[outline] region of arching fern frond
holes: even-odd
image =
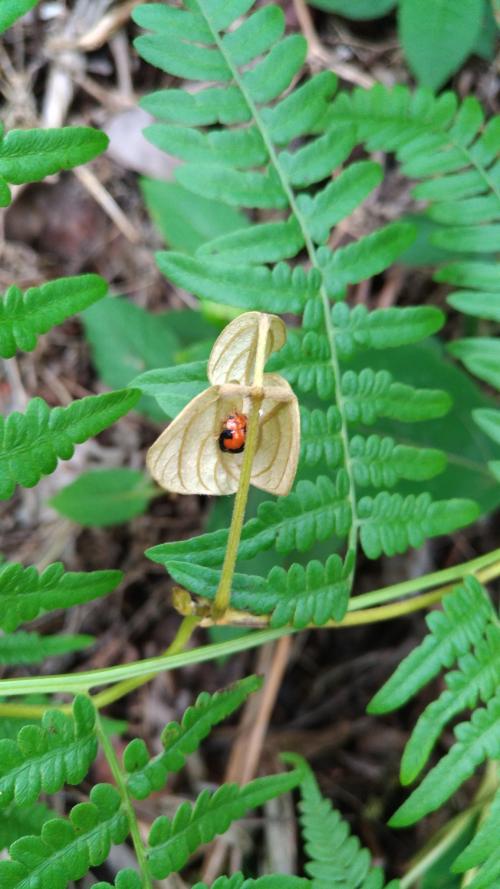
[[[455,861],[452,868],[454,872],[462,873],[474,869],[478,869],[477,873],[467,885],[472,889],[487,889],[496,885],[500,877],[500,857],[498,853],[498,838],[500,834],[500,790],[498,790],[492,804],[489,812],[475,836]]]
[[[155,879],[163,879],[171,873],[180,870],[194,851],[200,846],[210,841],[217,835],[225,832],[233,821],[239,819],[250,809],[255,808],[272,798],[295,788],[300,782],[302,773],[301,768],[289,772],[255,779],[242,787],[232,784],[224,784],[212,794],[208,790],[202,791],[192,807],[188,802],[181,804],[172,821],[162,815],[156,819],[151,829],[149,840],[150,848],[148,859],[151,872]]]
[[[301,801],[299,805],[301,829],[308,860],[305,866],[306,873],[311,877],[313,889],[330,889],[334,886],[342,889],[396,889],[399,885],[398,881],[392,881],[386,885],[382,869],[372,867],[369,852],[361,847],[359,840],[350,834],[350,828],[327,799],[322,796],[314,775],[302,758],[294,754],[287,754],[285,760],[303,769],[303,777],[300,785]]]
[[[121,843],[126,838],[129,828],[127,818],[121,807],[120,797],[116,789],[109,785],[101,784],[93,787],[90,793],[90,802],[77,804],[71,811],[69,818],[56,818],[44,823],[40,836],[25,836],[15,841],[9,850],[10,860],[0,861],[0,881],[3,889],[33,889],[41,885],[65,886],[72,881],[80,879],[94,866],[98,866],[108,857],[111,845]]]
[[[267,369],[279,371],[302,394],[312,394],[336,406],[317,421],[338,437],[329,447],[329,477],[297,484],[296,492],[274,506],[269,504],[244,529],[239,557],[246,558],[274,544],[280,552],[304,551],[333,534],[345,541],[346,554],[355,553],[359,539],[368,556],[399,552],[439,532],[438,522],[443,517],[442,533],[456,528],[476,517],[474,506],[461,500],[433,506],[427,497],[389,495],[399,477],[419,484],[444,467],[443,455],[397,451],[399,474],[384,472],[381,462],[399,443],[364,446],[363,428],[382,416],[408,423],[443,416],[451,403],[445,393],[402,385],[387,372],[365,368],[357,374],[348,364],[355,353],[410,344],[438,331],[444,320],[439,310],[423,307],[373,311],[330,304],[343,298],[348,284],[385,271],[412,242],[415,229],[406,223],[394,223],[333,251],[328,244],[331,228],[354,211],[381,182],[382,168],[368,159],[346,164],[357,137],[356,122],[336,120],[330,113],[337,78],[329,70],[301,82],[299,78],[306,48],[301,36],[284,37],[284,12],[273,4],[251,12],[252,0],[234,0],[222,6],[214,0],[190,0],[183,9],[153,3],[134,9],[134,20],[149,32],[135,41],[141,57],[176,77],[215,82],[192,93],[181,89],[161,90],[144,99],[142,105],[161,120],[146,131],[153,144],[185,161],[175,172],[182,185],[197,195],[265,213],[255,223],[203,245],[194,256],[173,252],[159,253],[158,266],[176,284],[200,297],[243,308],[302,315],[302,328],[292,328],[287,345],[269,361]],[[300,604],[295,589],[285,608],[274,614],[276,603],[259,607],[281,625],[285,613],[302,626],[305,613],[314,619],[339,618],[348,601],[345,595],[327,595],[316,608],[309,593]],[[219,567],[227,536],[192,541],[182,557],[201,566]],[[168,370],[142,382],[161,399],[161,382]],[[181,387],[163,394],[170,412]],[[367,483],[381,489],[376,498],[363,497]],[[192,380],[178,368],[172,386]],[[349,577],[341,576],[351,586],[355,559],[348,555]],[[380,518],[383,523],[377,541],[370,527]],[[158,548],[148,554],[168,563]],[[260,579],[268,597],[269,579]],[[295,261],[305,251],[305,267]],[[306,454],[313,454],[306,440]]]
[[[212,695],[205,692],[201,693],[194,704],[185,711],[181,723],[172,722],[167,725],[162,733],[163,752],[150,759],[146,744],[140,739],[136,739],[129,744],[124,753],[124,765],[129,775],[127,784],[130,794],[137,799],[142,799],[164,787],[169,773],[177,772],[184,766],[186,757],[195,751],[214,726],[227,717],[241,705],[251,693],[261,687],[261,680],[255,676],[250,676]]]
[[[26,805],[35,801],[42,791],[55,794],[65,784],[79,784],[85,776],[97,753],[97,742],[95,734],[95,713],[90,700],[82,695],[74,700],[72,718],[57,710],[46,710],[40,725],[26,725],[20,731],[16,741],[8,739],[0,740],[0,809],[5,807],[14,799],[18,805]]]
[[[99,433],[131,410],[140,397],[140,390],[124,389],[101,395],[91,396],[72,402],[69,406],[50,408],[42,398],[35,398],[31,400],[25,413],[14,412],[6,418],[0,416],[0,500],[10,498],[17,484],[27,487],[35,486],[41,477],[54,471],[59,459],[68,459],[73,455],[75,445]]]
[[[9,358],[15,354],[17,349],[31,352],[35,347],[39,336],[72,315],[83,310],[104,296],[108,288],[105,280],[96,275],[83,275],[78,277],[64,278],[49,282],[39,287],[31,287],[24,293],[13,284],[7,291],[4,297],[0,299],[0,357]]]
[[[404,659],[393,675],[371,701],[369,711],[373,713],[387,712],[403,705],[442,670],[456,664],[457,669],[445,674],[446,690],[423,711],[405,748],[401,768],[401,779],[404,784],[412,782],[423,769],[443,729],[460,713],[468,709],[474,711],[469,722],[460,723],[454,730],[456,741],[448,753],[434,766],[390,821],[395,826],[404,826],[412,823],[442,805],[486,758],[500,758],[500,698],[498,692],[500,677],[500,632],[497,617],[485,589],[472,576],[443,599],[443,611],[435,611],[428,616],[427,623],[430,631],[421,644]],[[481,701],[485,706],[477,707]]]
[[[24,622],[33,620],[41,613],[85,603],[110,593],[121,582],[123,575],[121,571],[111,570],[88,572],[65,572],[63,563],[55,563],[48,566],[40,573],[32,566],[26,568],[17,563],[2,563],[0,567],[0,628],[9,634],[15,630]]]

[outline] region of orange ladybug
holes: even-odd
[[[240,453],[244,450],[246,437],[247,423],[247,415],[239,413],[235,413],[229,415],[224,421],[220,435],[218,440],[220,449],[224,452],[233,453]]]

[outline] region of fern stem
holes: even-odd
[[[109,689],[99,693],[93,697],[93,703],[97,708],[101,708],[110,704],[124,697],[132,691],[142,686],[152,679],[156,674],[153,673],[139,678],[124,680],[116,684]],[[181,622],[176,635],[170,645],[165,651],[162,656],[166,658],[176,655],[183,651],[190,639],[195,629],[199,622],[199,618],[195,616],[185,616]]]
[[[214,41],[225,61],[253,117],[267,150],[269,158],[275,169],[288,200],[290,208],[300,227],[307,253],[311,264],[318,272],[322,280],[321,270],[317,263],[315,247],[305,221],[298,207],[294,192],[281,165],[273,143],[270,139],[258,109],[230,57],[225,51],[225,47],[217,31],[213,29],[209,16],[204,8],[204,0],[198,0],[199,6],[204,15]],[[349,483],[349,497],[352,521],[349,532],[348,547],[356,556],[358,531],[357,509],[353,469],[349,456],[349,445],[348,428],[341,388],[340,366],[335,341],[335,331],[332,319],[330,301],[323,284],[319,290],[323,306],[325,326],[330,349],[330,358],[334,378],[335,400],[341,421],[340,435],[344,452],[345,466]],[[352,584],[355,568],[354,559],[350,579]]]
[[[248,419],[246,440],[237,493],[235,498],[227,545],[219,583],[214,602],[212,611],[215,621],[223,616],[229,605],[233,578],[237,559],[238,551],[248,498],[253,462],[257,445],[259,426],[259,412],[264,397],[263,386],[263,376],[266,357],[266,350],[269,328],[269,315],[261,314],[259,320],[258,337],[254,368],[253,385],[255,392],[250,395],[251,403]]]
[[[149,872],[145,848],[141,837],[136,815],[129,796],[124,775],[112,744],[103,726],[101,718],[97,712],[96,717],[96,729],[100,744],[112,773],[115,783],[122,799],[122,803],[128,820],[132,840],[143,883],[143,889],[153,889],[153,884]]]

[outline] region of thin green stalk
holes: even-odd
[[[144,889],[153,889],[153,884],[149,872],[145,848],[141,837],[136,815],[129,796],[124,775],[112,744],[103,727],[101,718],[97,712],[96,717],[96,728],[99,741],[113,776],[116,785],[121,797],[123,806],[128,820],[131,835]]]

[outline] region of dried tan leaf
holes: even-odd
[[[208,378],[212,384],[237,383],[245,385],[252,385],[254,375],[255,361],[259,328],[259,322],[262,317],[262,313],[256,312],[248,312],[239,316],[224,328],[214,344],[208,364]],[[269,324],[269,329],[266,347],[266,360],[272,352],[277,351],[283,346],[286,340],[286,327],[284,323],[278,316],[268,314]]]
[[[265,397],[261,407],[260,420],[259,439],[252,467],[251,484],[261,489],[277,495],[286,495],[290,490],[296,474],[300,445],[300,415],[297,399],[287,381],[277,374],[264,374],[264,391],[270,387],[274,390],[281,390],[285,399],[288,395],[288,400],[278,400],[272,397]]]

